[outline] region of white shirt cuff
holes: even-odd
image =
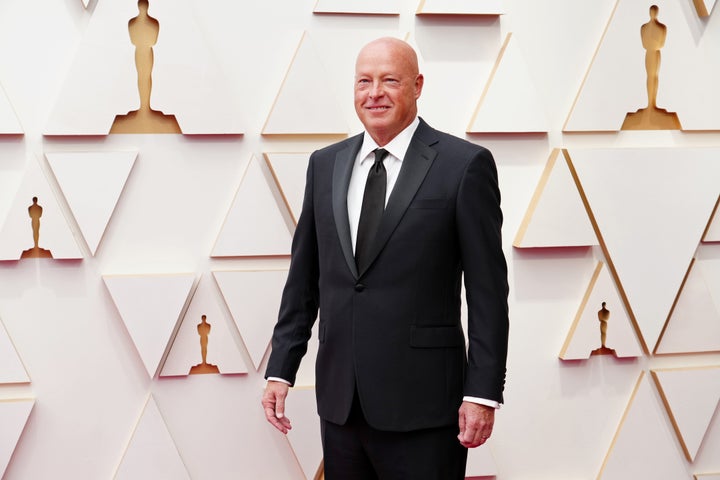
[[[479,404],[491,407],[497,409],[501,408],[502,404],[496,401],[476,397],[468,396],[463,397],[463,401]]]
[[[284,379],[277,377],[267,377],[267,380],[270,381],[274,381],[284,383],[288,385],[292,385],[291,382],[288,381]]]

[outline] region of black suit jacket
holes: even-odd
[[[319,309],[319,349],[316,361],[316,388],[319,416],[328,421],[343,425],[348,416],[356,388],[368,423],[380,430],[402,431],[456,424],[463,395],[503,401],[508,329],[507,298],[507,267],[500,243],[502,219],[496,169],[492,155],[484,148],[433,129],[421,120],[403,161],[372,248],[372,261],[365,271],[357,271],[351,243],[346,198],[353,165],[363,137],[358,135],[313,153],[310,158],[304,201],[293,242],[291,264],[272,341],[272,350],[266,374],[293,382]],[[468,356],[460,318],[462,277],[464,272],[468,309]]]

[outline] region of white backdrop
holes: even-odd
[[[257,350],[264,351],[276,308],[274,284],[247,283],[246,308],[218,279],[217,272],[283,271],[289,257],[276,251],[244,257],[241,244],[235,256],[212,256],[220,234],[262,243],[263,236],[285,225],[291,233],[294,221],[283,200],[282,176],[264,160],[280,153],[307,153],[360,130],[352,105],[353,58],[361,44],[382,34],[407,38],[418,50],[426,80],[419,113],[432,125],[488,147],[497,158],[505,217],[504,243],[510,271],[511,331],[505,406],[497,413],[495,432],[476,470],[503,480],[613,478],[687,478],[703,473],[720,473],[720,416],[713,387],[694,383],[696,396],[711,399],[698,423],[709,428],[692,462],[687,458],[649,370],[667,368],[720,367],[720,346],[710,352],[617,359],[606,356],[567,362],[558,358],[602,250],[598,247],[518,249],[511,246],[552,150],[647,148],[720,147],[717,101],[720,72],[720,13],[699,19],[691,0],[658,1],[669,35],[687,33],[681,44],[694,48],[684,62],[697,59],[691,79],[672,69],[671,46],[664,53],[660,82],[678,89],[663,93],[660,106],[681,113],[688,109],[712,127],[697,131],[607,132],[604,124],[585,132],[562,132],[570,114],[592,123],[593,110],[578,111],[585,73],[635,80],[622,66],[591,64],[617,2],[504,0],[504,15],[416,15],[418,0],[400,0],[397,15],[313,14],[315,0],[274,0],[259,2],[150,0],[150,14],[160,21],[151,103],[175,116],[190,135],[101,135],[81,128],[107,129],[108,115],[127,113],[122,96],[134,93],[134,84],[112,91],[124,54],[102,55],[108,32],[117,31],[92,22],[115,22],[111,7],[122,13],[122,26],[136,12],[134,0],[91,0],[87,10],[81,0],[2,0],[0,8],[0,91],[14,111],[0,111],[0,118],[17,118],[25,135],[0,135],[0,222],[17,217],[27,222],[10,228],[24,249],[32,247],[25,193],[19,193],[24,176],[39,165],[55,198],[81,253],[73,260],[0,260],[0,319],[30,382],[0,384],[0,406],[28,397],[36,401],[15,449],[5,447],[8,480],[113,478],[122,462],[124,478],[161,478],[142,469],[155,460],[195,480],[235,478],[301,479],[307,458],[317,454],[293,446],[265,422],[260,403],[267,352],[256,366]],[[81,219],[74,214],[46,155],[61,152],[138,152],[112,215],[106,228],[94,255],[83,234]],[[548,133],[466,133],[508,33],[526,79],[512,85],[531,85],[548,126]],[[144,364],[136,331],[121,314],[123,308],[140,309],[152,299],[172,315],[161,325],[166,339],[178,332],[177,352],[171,341],[152,348],[175,363],[186,354],[188,368],[200,362],[194,329],[199,311],[216,312],[208,351],[218,353],[221,342],[212,336],[227,332],[236,348],[212,363],[243,361],[248,372],[219,375],[163,375]],[[146,295],[120,307],[103,278],[159,278]],[[642,96],[628,106],[611,92],[594,89],[608,109],[617,105],[618,122],[645,102]],[[179,274],[195,275],[191,290],[164,290],[162,278]],[[633,402],[653,413],[661,431],[643,430],[642,418],[633,417]],[[696,258],[718,262],[720,244],[698,241]],[[305,409],[295,420],[310,442],[317,441],[312,428],[314,417]],[[647,21],[646,6],[638,19],[616,20],[638,30],[636,43],[622,48],[640,49],[639,25]],[[147,429],[158,434],[162,449],[156,449],[140,441]],[[304,386],[312,383],[312,359],[306,359],[300,377]],[[654,188],[637,177],[638,199]],[[254,215],[275,220],[272,228],[250,222]],[[302,95],[295,105],[282,95],[285,87]],[[720,282],[708,281],[707,288],[720,300]],[[264,203],[233,202],[251,193]],[[97,177],[78,169],[75,176],[91,183]],[[662,276],[663,258],[659,258],[650,276]],[[327,111],[328,127],[312,124]],[[244,225],[226,225],[225,219],[246,218]],[[51,232],[40,243],[52,250]],[[500,84],[488,91],[508,96]]]

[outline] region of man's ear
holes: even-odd
[[[415,93],[415,99],[417,99],[420,97],[424,83],[424,77],[422,74],[418,74],[415,81],[416,92]]]

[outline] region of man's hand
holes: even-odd
[[[285,434],[292,428],[290,420],[284,415],[285,407],[285,400],[288,394],[289,386],[282,382],[272,381],[268,381],[262,399],[262,403],[265,413],[267,421],[280,431]]]
[[[467,448],[474,448],[483,444],[491,435],[494,423],[495,408],[470,402],[463,402],[459,410],[459,432],[458,439],[463,446]]]

